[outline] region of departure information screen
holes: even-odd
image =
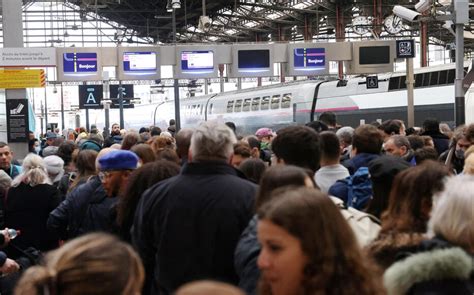
[[[125,72],[156,72],[157,66],[156,52],[123,52],[123,68]]]
[[[360,47],[359,50],[359,64],[362,65],[386,64],[390,64],[390,47],[388,46],[373,46],[369,47]]]
[[[325,59],[325,48],[294,48],[294,68],[300,70],[314,71],[315,70],[325,70],[326,66]]]
[[[181,51],[181,70],[186,73],[205,73],[214,71],[214,51]]]
[[[263,50],[238,50],[238,66],[239,70],[241,69],[256,70],[266,70],[270,68],[270,52],[267,48]]]
[[[97,53],[87,52],[79,52],[75,53],[64,53],[63,58],[63,69],[64,73],[95,73],[98,71],[97,64]]]

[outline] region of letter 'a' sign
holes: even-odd
[[[79,108],[82,109],[100,109],[104,106],[101,105],[101,101],[103,97],[103,85],[80,85],[79,88]]]

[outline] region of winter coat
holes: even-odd
[[[435,130],[436,131],[426,131],[421,134],[421,136],[430,136],[433,140],[433,141],[435,148],[439,155],[448,150],[449,146],[449,137],[443,134],[439,131]]]
[[[256,186],[252,183],[238,177],[235,168],[223,162],[193,162],[185,165],[179,175],[160,182],[145,192],[138,204],[132,229],[132,242],[144,262],[147,277],[145,283],[143,294],[170,294],[183,284],[192,281],[202,279],[212,279],[237,284],[238,279],[233,266],[235,248],[242,232],[252,216]]]
[[[384,274],[384,283],[389,295],[449,295],[453,294],[460,295],[470,295],[474,294],[474,257],[469,254],[459,247],[453,247],[451,244],[450,247],[430,247],[431,250],[419,252],[400,261],[391,266]],[[428,245],[432,241],[427,241]]]
[[[100,180],[97,176],[93,176],[87,182],[77,187],[67,195],[65,200],[50,214],[47,223],[48,228],[60,235],[61,239],[71,239],[85,233],[96,231],[110,231],[110,226],[112,223],[110,220],[112,207],[117,201],[117,197],[111,198],[107,197]]]
[[[256,214],[251,220],[241,236],[236,248],[234,255],[234,264],[236,272],[239,277],[239,281],[238,286],[248,294],[253,295],[257,295],[257,284],[260,276],[260,272],[257,266],[257,260],[261,250],[261,248],[257,238],[257,231],[258,219]]]
[[[16,239],[10,242],[23,249],[33,247],[41,251],[47,251],[58,247],[59,238],[54,232],[47,230],[46,223],[49,213],[59,204],[60,200],[58,192],[56,188],[49,184],[41,184],[33,186],[22,182],[18,186],[10,188],[6,197],[5,226],[9,228],[20,230],[21,234]],[[13,258],[20,254],[8,247],[7,254]]]

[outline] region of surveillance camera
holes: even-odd
[[[58,91],[56,87],[53,88],[53,92],[54,94],[58,93]]]
[[[430,9],[432,2],[431,0],[420,0],[415,6],[416,11],[422,13]]]
[[[209,17],[204,15],[199,17],[199,23],[198,28],[202,30],[203,31],[208,31],[211,26],[211,21]]]
[[[444,21],[446,22],[441,26],[446,29],[453,35],[455,35],[455,26],[453,22],[449,20],[448,21]]]
[[[171,5],[173,9],[180,9],[181,7],[181,5],[180,0],[171,0]]]
[[[399,5],[395,5],[393,9],[393,13],[399,17],[406,20],[413,22],[413,21],[417,21],[419,17],[421,14],[420,13],[409,9]]]

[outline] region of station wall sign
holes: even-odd
[[[396,52],[397,58],[414,58],[415,56],[415,43],[413,39],[409,39],[411,40],[396,40]]]
[[[0,67],[56,67],[56,48],[0,48]]]
[[[366,88],[369,89],[375,89],[379,88],[378,83],[378,77],[376,76],[367,76],[366,79]]]
[[[33,88],[40,87],[45,87],[46,76],[45,75],[44,70],[36,69],[27,69],[29,70],[21,69],[16,70],[12,69],[0,69],[0,88],[11,89]]]
[[[7,123],[7,136],[8,142],[28,142],[29,138],[29,127],[28,104],[28,99],[6,99]]]
[[[99,109],[103,108],[102,104],[101,103],[103,96],[103,85],[79,85],[79,109]]]

